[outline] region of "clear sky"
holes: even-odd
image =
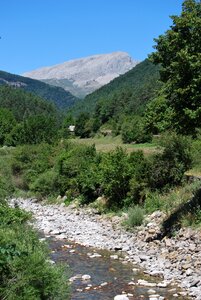
[[[169,15],[177,15],[181,13],[182,0],[0,0],[0,70],[18,74],[44,66],[48,66],[69,60],[96,54],[108,53],[116,51],[127,51],[134,59],[141,60],[146,58],[148,54],[152,52],[154,43],[153,39],[164,33],[168,29],[172,23]]]

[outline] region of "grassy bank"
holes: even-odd
[[[134,151],[142,150],[147,155],[155,153],[158,151],[158,146],[154,143],[134,144],[124,144],[122,141],[121,137],[119,136],[114,137],[110,136],[103,137],[101,136],[102,137],[89,138],[81,139],[77,138],[75,139],[71,139],[72,143],[86,145],[88,146],[95,145],[97,151],[100,152],[107,152],[112,151],[116,149],[116,147],[121,147],[128,153],[130,153]]]

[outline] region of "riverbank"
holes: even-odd
[[[43,231],[47,235],[53,235],[60,239],[66,238],[69,240],[74,241],[86,246],[90,246],[103,249],[122,251],[125,253],[125,259],[132,262],[138,269],[138,266],[143,268],[148,275],[161,277],[160,285],[166,287],[169,285],[179,285],[184,290],[180,295],[186,296],[187,294],[194,299],[201,299],[201,232],[190,229],[181,229],[174,238],[165,238],[161,241],[155,240],[147,242],[151,236],[156,234],[159,229],[160,223],[165,216],[159,211],[154,213],[147,218],[146,226],[139,227],[134,233],[127,232],[120,224],[122,220],[118,217],[109,218],[96,214],[95,210],[77,208],[74,206],[66,207],[62,205],[43,205],[32,199],[25,200],[21,199],[12,199],[11,204],[17,203],[20,207],[33,213],[35,220],[34,226]]]

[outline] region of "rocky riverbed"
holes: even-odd
[[[144,269],[147,274],[161,278],[158,283],[148,282],[144,280],[138,281],[137,284],[150,286],[150,288],[159,287],[169,287],[177,285],[181,287],[182,291],[174,294],[174,297],[181,296],[184,298],[188,295],[193,299],[201,300],[201,231],[194,231],[191,229],[182,229],[177,233],[175,237],[147,242],[154,235],[159,231],[161,221],[166,217],[160,210],[147,217],[145,225],[140,227],[133,233],[128,232],[120,225],[122,220],[120,217],[109,218],[97,214],[95,210],[77,208],[74,206],[65,207],[63,204],[59,205],[43,205],[32,199],[10,199],[11,205],[18,205],[22,208],[33,213],[35,219],[34,226],[46,234],[55,236],[59,239],[66,239],[80,243],[82,245],[95,247],[100,249],[104,249],[120,251],[125,253],[125,260],[133,263],[135,272],[140,267]],[[155,297],[149,299],[160,299]]]

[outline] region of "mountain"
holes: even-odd
[[[55,104],[57,108],[64,110],[65,110],[75,104],[75,103],[78,99],[69,92],[64,90],[63,88],[59,87],[52,86],[41,81],[28,78],[22,76],[16,75],[2,71],[0,71],[0,85],[8,85],[17,88],[25,90],[25,91],[33,93]]]
[[[44,67],[36,70],[24,73],[23,76],[29,77],[31,78],[40,80],[50,84],[62,87],[66,90],[77,96],[82,98],[88,94],[96,90],[102,86],[108,83],[112,80],[120,75],[125,73],[134,67],[138,62],[133,60],[127,53],[123,52],[114,52],[109,54],[104,54],[91,56],[84,58],[68,61],[60,64],[48,67]]]
[[[159,74],[160,66],[153,64],[147,59],[142,62],[136,65],[133,69],[113,80],[99,89],[89,95],[86,96],[85,99],[79,101],[72,109],[73,114],[77,115],[81,112],[87,112],[94,113],[95,109],[99,115],[103,113],[111,117],[122,114],[130,115],[133,114],[139,114],[143,112],[146,105],[150,100],[152,100],[161,86],[161,84],[159,81]]]

